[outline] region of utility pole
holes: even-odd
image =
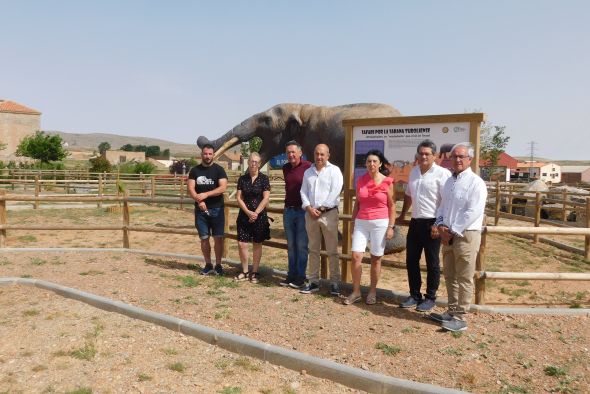
[[[536,144],[538,144],[534,141],[532,141],[528,144],[530,144],[530,152],[529,171],[529,181],[531,181],[532,177],[534,161],[535,145]]]

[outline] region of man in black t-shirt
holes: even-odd
[[[224,205],[223,194],[227,187],[227,176],[225,170],[217,164],[213,163],[214,147],[208,144],[202,147],[201,156],[202,162],[190,170],[188,178],[188,192],[195,201],[195,226],[198,231],[201,242],[201,248],[206,264],[200,274],[204,275],[212,274],[223,275],[221,262],[224,238]],[[211,261],[211,247],[209,239],[211,235],[214,240],[214,249],[216,261],[214,268]]]

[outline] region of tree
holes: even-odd
[[[481,128],[480,137],[480,155],[482,160],[489,161],[489,173],[490,179],[495,172],[500,154],[504,152],[510,138],[510,136],[506,136],[505,133],[506,126],[499,126],[486,122],[485,121]]]
[[[17,148],[16,153],[19,156],[29,157],[40,161],[44,163],[48,163],[51,161],[60,161],[67,157],[69,153],[62,147],[62,138],[58,135],[50,135],[46,134],[42,131],[38,131],[32,136],[26,136],[20,143]]]
[[[146,157],[157,157],[161,155],[161,151],[159,146],[157,146],[151,145],[153,146],[148,146],[145,152],[146,152]]]
[[[254,136],[249,142],[250,153],[251,152],[259,152],[261,148],[263,142],[261,138],[257,136]]]
[[[120,150],[125,151],[133,151],[134,149],[133,145],[129,144],[126,144],[122,146],[121,145]]]
[[[111,147],[110,143],[106,142],[101,142],[98,146],[98,150],[101,155],[105,153],[107,150],[111,149]]]
[[[146,152],[148,147],[145,145],[135,145],[134,147],[133,145],[133,150],[137,152]]]
[[[170,159],[170,149],[166,148],[168,149],[164,149],[161,153],[161,157],[164,157],[166,159]]]

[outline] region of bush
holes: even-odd
[[[132,161],[118,165],[118,169],[120,173],[137,174],[141,173],[146,174],[151,174],[155,172],[156,166],[149,162],[136,162]]]
[[[90,172],[111,172],[112,168],[111,164],[110,163],[105,157],[101,156],[88,160],[91,163]]]

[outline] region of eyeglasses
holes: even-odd
[[[454,160],[458,159],[462,160],[470,157],[467,155],[451,155],[450,158]]]

